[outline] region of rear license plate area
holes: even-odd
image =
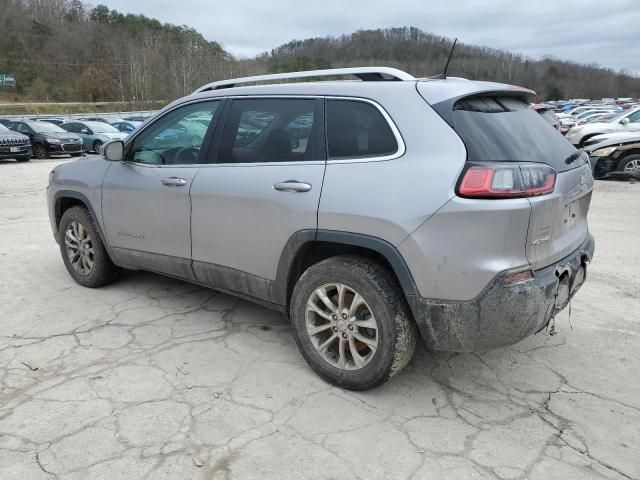
[[[586,264],[582,264],[574,271],[566,271],[559,277],[557,286],[556,295],[555,307],[557,311],[564,309],[568,304],[570,300],[579,288],[584,282],[586,278]]]

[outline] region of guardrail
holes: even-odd
[[[62,118],[72,120],[78,120],[82,118],[102,118],[109,121],[114,121],[128,117],[141,116],[147,117],[155,114],[158,110],[148,110],[146,111],[108,112],[92,113],[67,114],[61,115],[50,114],[10,115],[2,115],[1,117],[6,119],[15,120],[43,119],[50,118]]]

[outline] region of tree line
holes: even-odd
[[[353,66],[382,65],[400,68],[420,77],[434,75],[442,70],[452,44],[450,39],[430,34],[413,27],[362,30],[346,35],[295,40],[250,59],[233,58],[218,42],[207,40],[193,28],[162,23],[143,15],[125,14],[101,5],[93,7],[78,0],[1,0],[6,4],[0,11],[0,72],[17,74],[17,94],[38,101],[112,101],[128,102],[158,100],[169,101],[189,93],[199,86],[214,80],[264,73]],[[504,51],[458,43],[448,74],[472,79],[497,81],[525,86],[536,91],[542,99],[624,97],[640,97],[640,78],[625,72],[550,58],[536,60]]]
[[[275,49],[261,57],[272,71],[293,71],[301,69],[377,65],[391,66],[402,69],[418,77],[428,77],[442,72],[453,43],[451,39],[427,33],[415,27],[403,27],[372,30],[360,30],[353,33],[336,37],[331,36],[292,41]],[[547,57],[541,60],[535,60],[505,51],[465,44],[458,42],[448,72],[449,76],[458,76],[470,79],[494,81],[524,86],[537,92],[542,100],[581,98],[599,99],[605,97],[640,97],[640,77],[624,72]]]

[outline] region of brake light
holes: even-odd
[[[462,197],[495,199],[500,198],[518,198],[544,195],[554,191],[557,172],[552,167],[542,164],[536,164],[501,162],[499,163],[471,164],[465,170],[458,185],[457,194]]]

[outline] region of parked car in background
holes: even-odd
[[[576,125],[581,125],[587,123],[593,123],[597,121],[606,121],[606,119],[612,118],[618,115],[618,113],[606,112],[589,112],[582,115],[576,119]]]
[[[640,108],[632,110],[616,115],[607,121],[584,124],[572,127],[567,134],[567,139],[574,145],[582,147],[588,139],[599,134],[619,132],[631,132],[640,131]]]
[[[634,132],[614,132],[612,133],[602,134],[591,137],[584,142],[583,148],[585,151],[592,150],[592,147],[609,140],[617,140],[622,142],[628,139],[633,139],[637,137],[638,133]]]
[[[121,121],[112,122],[111,125],[120,131],[128,134],[136,130],[143,122],[138,121],[134,121],[120,120]]]
[[[25,135],[29,137],[32,147],[32,154],[34,158],[41,159],[49,158],[53,154],[69,154],[72,156],[81,156],[84,152],[84,147],[82,138],[55,125],[47,122],[35,121],[17,121],[10,124],[9,128]]]
[[[31,145],[29,137],[11,130],[0,123],[0,160],[10,159],[14,159],[19,162],[25,162],[30,160],[31,156]]]
[[[614,135],[592,144],[585,147],[584,150],[589,154],[594,176],[596,178],[605,178],[609,176],[622,174],[640,179],[640,132],[635,133],[630,133]]]
[[[183,120],[160,132],[154,142],[159,146],[166,144],[173,144],[187,147],[201,144],[207,130],[207,126],[203,125],[198,119],[189,118]],[[238,132],[239,142],[243,142],[250,143],[257,127],[254,121],[244,121]]]
[[[29,120],[36,121],[41,121],[51,123],[59,126],[64,123],[68,121],[67,119],[54,117],[33,117]]]
[[[216,82],[201,87],[192,95],[174,102],[126,139],[105,144],[102,156],[55,166],[47,190],[50,221],[65,268],[78,284],[94,288],[115,281],[121,268],[150,270],[250,299],[285,313],[291,322],[294,339],[311,368],[327,381],[346,389],[362,390],[376,387],[401,370],[411,359],[419,331],[430,349],[452,351],[483,351],[512,344],[543,329],[561,311],[584,282],[595,244],[586,222],[594,184],[587,158],[551,128],[527,103],[535,92],[515,86],[455,78],[421,80],[394,68],[370,67],[278,74]],[[310,77],[358,76],[362,81],[295,82]],[[253,86],[256,80],[284,83]]]
[[[558,117],[554,111],[550,106],[543,104],[534,104],[530,106],[544,119],[556,129],[560,131],[560,122]]]
[[[583,112],[573,117],[576,121],[576,123],[580,123],[583,120],[594,115],[607,115],[619,113],[614,110],[610,109],[598,108],[596,109],[590,109]]]
[[[592,109],[592,107],[588,106],[578,106],[580,107],[575,107],[568,110],[566,110],[560,113],[557,114],[560,119],[565,118],[569,118],[573,117],[573,118],[582,113],[588,110]]]
[[[83,117],[77,120],[82,121],[99,122],[103,123],[110,124],[110,121],[102,117],[98,117],[92,116],[94,117]]]
[[[142,115],[137,115],[139,116],[133,116],[125,117],[122,119],[128,121],[143,122],[145,121],[151,116],[147,115],[148,116]]]
[[[127,134],[121,132],[111,125],[101,122],[79,121],[62,124],[60,127],[69,132],[75,133],[81,137],[84,143],[84,147],[86,151],[92,151],[99,153],[102,145],[113,140],[120,140],[125,138]]]
[[[585,116],[578,121],[578,124],[581,125],[584,123],[605,122],[610,120],[615,117],[619,116],[619,113],[603,113],[591,113]]]

